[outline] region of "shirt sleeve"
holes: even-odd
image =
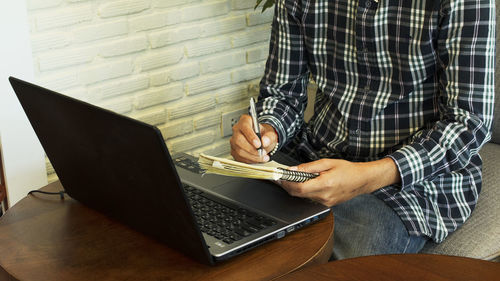
[[[300,12],[299,1],[276,1],[274,19],[273,19],[269,53],[268,59],[266,63],[265,73],[260,84],[260,95],[257,107],[260,122],[272,125],[276,130],[278,134],[280,147],[291,140],[303,123],[303,116],[307,103],[307,87],[309,75],[303,36],[301,30],[299,10]]]
[[[493,0],[449,0],[443,2],[441,10],[441,25],[437,35],[437,73],[440,85],[439,101],[440,119],[427,129],[417,132],[412,138],[410,143],[390,155],[397,165],[401,175],[401,185],[403,189],[417,182],[435,177],[441,174],[460,170],[468,165],[472,157],[477,155],[481,146],[490,139],[494,105],[494,67],[495,45],[495,5]]]

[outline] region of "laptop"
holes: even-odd
[[[81,203],[160,241],[202,263],[212,265],[219,261],[223,261],[270,241],[282,238],[287,234],[327,216],[331,209],[309,200],[290,196],[282,188],[268,181],[204,174],[197,164],[197,159],[187,154],[171,155],[158,128],[139,121],[15,78],[9,77],[10,82],[31,124],[68,195]]]

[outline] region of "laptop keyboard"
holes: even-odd
[[[228,244],[232,243],[276,224],[275,220],[263,216],[243,208],[232,208],[209,198],[206,193],[193,187],[185,185],[184,189],[193,210],[197,222],[202,232],[223,241]]]

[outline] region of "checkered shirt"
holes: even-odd
[[[340,158],[352,161],[371,161],[390,156],[397,164],[401,177],[401,184],[382,188],[373,193],[396,211],[411,235],[425,235],[438,243],[464,223],[474,209],[480,192],[482,179],[481,172],[482,160],[477,151],[490,139],[494,104],[495,10],[494,0],[378,0],[342,0],[338,1],[316,0],[277,0],[272,28],[270,47],[265,73],[261,81],[258,109],[260,122],[271,124],[278,132],[280,148],[295,154],[302,162],[323,158]],[[313,117],[306,125],[302,116],[307,103],[307,85],[312,78],[318,86]]]

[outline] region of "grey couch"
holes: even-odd
[[[463,226],[453,233],[441,244],[436,244],[431,242],[426,244],[422,252],[426,253],[462,256],[490,260],[500,257],[500,66],[500,56],[498,50],[500,47],[500,37],[498,33],[500,24],[500,0],[497,0],[496,6],[497,20],[497,44],[495,86],[495,107],[491,141],[484,146],[480,151],[483,161],[483,183],[477,207]]]

